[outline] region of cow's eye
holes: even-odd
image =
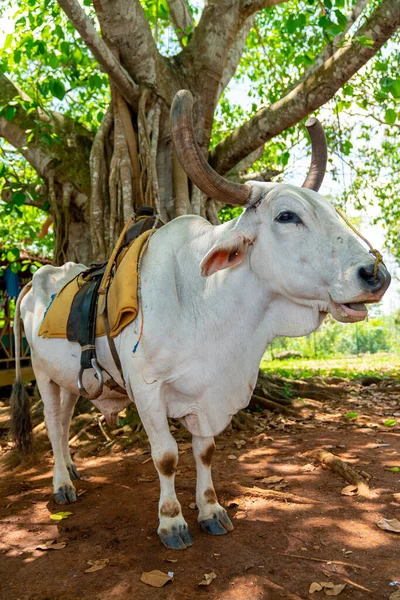
[[[276,221],[282,223],[292,223],[301,224],[302,222],[299,216],[295,213],[288,211],[286,211],[281,213],[277,216]]]

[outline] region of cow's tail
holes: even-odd
[[[12,434],[18,449],[25,454],[30,452],[32,448],[32,426],[30,412],[30,404],[29,397],[22,380],[21,369],[21,325],[20,308],[21,302],[24,297],[30,290],[33,284],[30,281],[22,290],[17,300],[15,309],[14,324],[15,357],[16,365],[16,378],[12,389],[11,400],[11,414]]]

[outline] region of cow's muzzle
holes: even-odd
[[[342,322],[356,322],[364,320],[368,315],[368,310],[366,304],[379,302],[390,284],[391,277],[385,266],[382,263],[376,271],[374,262],[368,265],[359,267],[357,273],[358,278],[364,291],[360,292],[355,298],[345,302],[336,301],[331,297],[329,304],[329,311],[336,320]]]
[[[358,276],[364,290],[369,293],[378,295],[377,300],[372,299],[369,301],[379,301],[389,286],[391,281],[391,277],[385,266],[381,263],[375,274],[375,263],[373,262],[366,266],[363,266],[358,269]]]

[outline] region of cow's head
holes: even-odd
[[[177,156],[188,175],[200,189],[213,198],[225,203],[247,207],[234,226],[221,235],[201,262],[201,275],[207,276],[245,262],[260,280],[266,283],[270,294],[284,298],[301,306],[310,308],[321,317],[330,312],[338,321],[351,322],[363,320],[368,313],[365,303],[379,302],[390,283],[390,276],[384,264],[377,266],[375,259],[343,221],[330,202],[317,193],[324,176],[327,158],[326,140],[320,123],[314,118],[306,123],[312,142],[312,161],[310,171],[301,189],[287,184],[251,182],[239,185],[228,181],[215,172],[206,161],[195,140],[192,121],[192,97],[188,91],[180,91],[175,98],[171,114],[173,135]]]

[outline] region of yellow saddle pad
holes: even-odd
[[[138,311],[138,262],[141,251],[148,238],[153,233],[152,229],[143,233],[129,246],[118,265],[115,275],[110,285],[107,297],[107,309],[110,328],[110,335],[113,339],[121,332],[123,328],[136,318]],[[83,285],[79,275],[62,287],[59,291],[46,312],[41,326],[38,334],[45,338],[67,338],[67,324],[72,302],[75,295]],[[103,316],[98,314],[96,324],[96,337],[106,335]]]

